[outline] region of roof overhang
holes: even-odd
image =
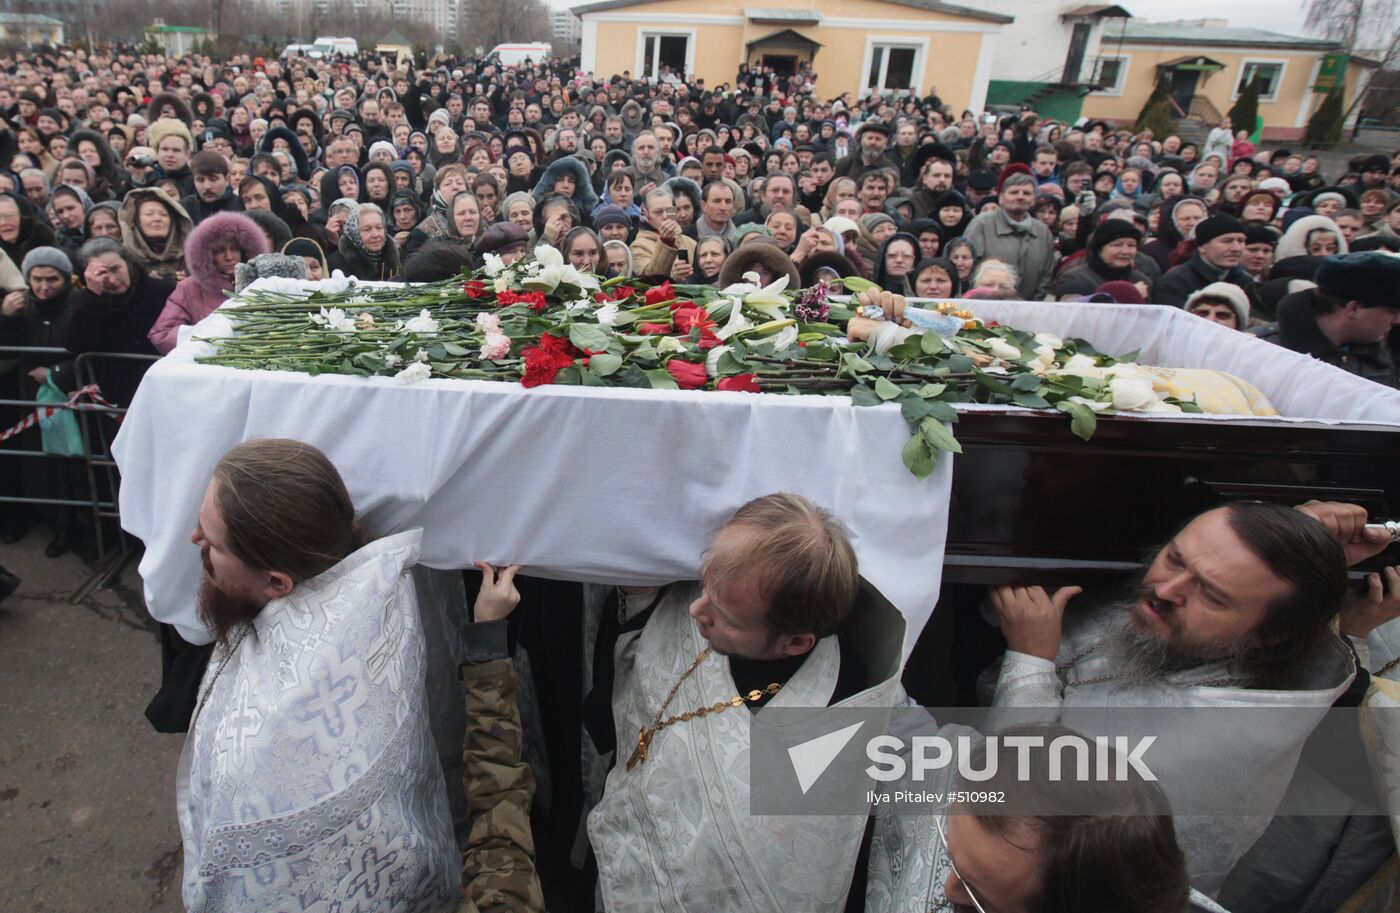
[[[815,51],[824,45],[794,30],[789,28],[778,31],[747,42],[746,50],[751,51],[756,47],[768,45],[799,45]]]
[[[1131,13],[1122,6],[1114,5],[1083,5],[1061,13],[1061,19],[1082,18],[1133,18]]]
[[[1225,64],[1204,56],[1187,56],[1156,64],[1158,70],[1166,69],[1182,71],[1191,71],[1214,72],[1225,69]]]

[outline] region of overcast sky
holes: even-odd
[[[1262,28],[1287,34],[1302,35],[1303,8],[1297,0],[1197,0],[1123,0],[1122,5],[1140,19],[1157,21],[1213,17],[1227,19],[1231,26]],[[994,0],[963,0],[965,4],[995,11],[997,6]],[[553,6],[564,8],[582,4],[592,0],[545,0]]]

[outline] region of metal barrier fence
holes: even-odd
[[[20,407],[30,416],[37,410],[64,410],[76,413],[83,444],[83,476],[87,498],[47,498],[30,494],[0,495],[0,502],[79,509],[90,518],[97,554],[94,570],[82,582],[70,597],[70,602],[79,603],[94,590],[106,586],[118,575],[134,553],[131,538],[120,529],[119,497],[120,476],[110,448],[109,425],[102,420],[107,416],[119,423],[127,411],[125,406],[95,402],[43,402],[35,400],[0,399],[0,406]],[[9,346],[0,346],[0,357],[50,355],[73,359],[77,389],[98,384],[98,362],[156,362],[160,356],[123,353],[86,353],[73,356],[64,348]],[[80,458],[0,445],[0,457],[66,461]],[[115,542],[104,527],[104,521],[116,521]]]

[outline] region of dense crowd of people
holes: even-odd
[[[1361,155],[1329,180],[1315,155],[1259,149],[1224,122],[1203,146],[1093,122],[950,109],[938,96],[821,98],[810,75],[741,68],[731,83],[586,75],[559,59],[508,69],[454,58],[423,70],[369,56],[334,61],[180,58],[61,51],[0,59],[0,344],[67,350],[0,361],[0,373],[20,400],[76,389],[72,358],[85,351],[160,356],[279,254],[308,277],[418,282],[445,279],[546,243],[586,272],[726,287],[749,273],[796,288],[859,275],[882,288],[896,318],[906,297],[1167,304],[1395,387],[1400,281],[1400,155]],[[1161,790],[1143,781],[1094,795],[1102,814],[1069,818],[1049,806],[1009,819],[971,804],[954,815],[860,823],[748,817],[747,717],[780,692],[835,707],[898,702],[902,627],[892,606],[861,585],[854,550],[838,519],[803,498],[778,493],[747,504],[713,540],[701,579],[660,588],[579,588],[592,685],[572,721],[583,784],[556,787],[554,812],[534,821],[552,893],[577,909],[639,910],[1222,910],[1192,885],[1255,910],[1286,855],[1305,845],[1321,898],[1359,890],[1394,856],[1389,836],[1298,835],[1266,817],[1253,828],[1174,825]],[[473,817],[453,834],[442,783],[408,758],[427,731],[362,733],[400,767],[366,763],[388,787],[373,799],[303,771],[306,859],[261,871],[249,833],[275,854],[290,825],[229,803],[257,772],[221,734],[282,658],[310,649],[277,621],[327,588],[325,573],[397,578],[417,551],[402,535],[366,544],[336,469],[312,447],[257,441],[233,451],[214,474],[195,535],[207,572],[200,608],[219,646],[200,652],[167,632],[163,729],[191,732],[181,787],[186,902],[194,909],[283,908],[268,892],[362,909],[449,909],[465,885],[464,910],[543,910],[530,821],[533,782],[522,749],[506,622],[520,599],[514,569],[482,565],[467,683],[466,795]],[[1354,647],[1400,612],[1400,573],[1375,574],[1361,603],[1348,599],[1345,569],[1387,547],[1358,507],[1314,503],[1297,510],[1245,504],[1202,513],[1145,565],[1135,599],[1072,619],[1064,611],[1078,589],[995,588],[989,603],[1008,648],[989,680],[995,707],[1331,705],[1357,681]],[[1268,787],[1282,795],[1309,731],[1303,722],[1250,745],[1286,774]],[[71,497],[82,481],[37,459],[23,474],[23,489]],[[147,365],[135,360],[104,369],[102,395],[129,404]],[[81,543],[73,512],[41,505],[55,557]],[[334,796],[359,809],[351,838],[328,839]],[[368,888],[349,858],[371,848],[389,875]],[[35,516],[9,509],[0,536],[18,542]],[[303,762],[265,742],[258,757],[294,773]],[[1374,642],[1363,662],[1382,675],[1396,666]],[[375,610],[412,603],[412,587],[379,595]],[[293,711],[271,696],[264,724]],[[1241,765],[1203,751],[1191,764]],[[34,428],[19,443],[40,450]]]

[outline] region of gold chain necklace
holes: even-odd
[[[707,645],[674,684],[655,716],[651,725],[640,728],[636,746],[626,764],[626,770],[630,771],[647,760],[650,744],[657,733],[678,722],[685,722],[714,713],[720,713],[730,708],[743,706],[747,702],[752,703],[777,693],[783,685],[771,682],[765,689],[753,689],[745,695],[736,695],[728,700],[662,719],[663,715],[681,686],[709,655],[711,649]]]

